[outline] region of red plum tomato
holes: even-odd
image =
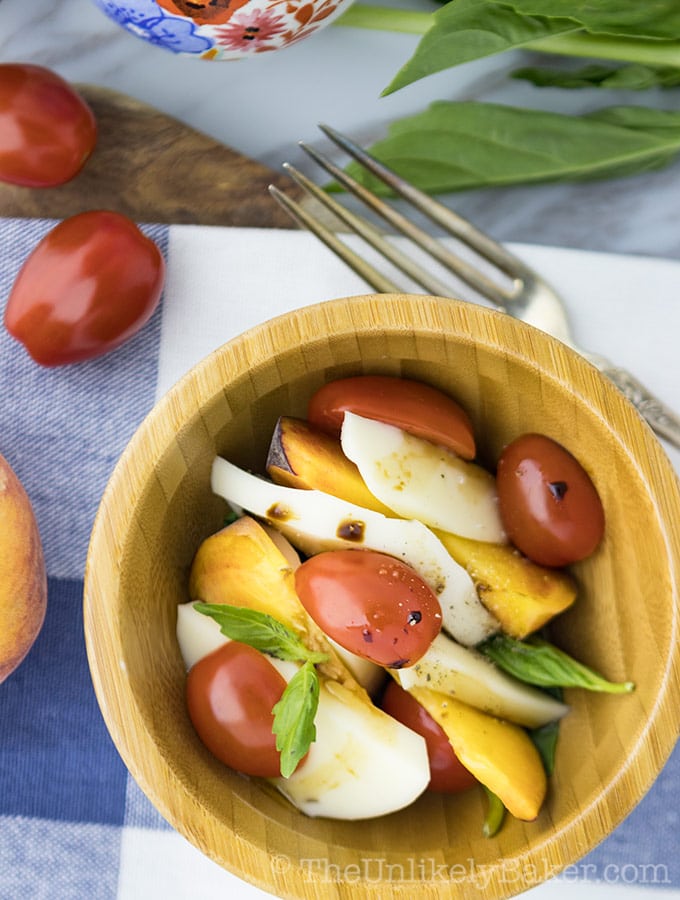
[[[190,670],[187,677],[186,693],[189,716],[200,739],[216,758],[237,771],[253,776],[274,777],[280,775],[280,756],[272,729],[274,718],[272,710],[281,697],[286,686],[284,678],[261,652],[239,642],[231,641],[199,660]]]
[[[328,551],[309,558],[295,571],[296,590],[307,611],[324,632],[344,648],[381,666],[399,668],[413,664],[424,654],[441,629],[441,609],[436,595],[412,568],[386,554],[361,549]]]
[[[118,347],[139,331],[156,309],[162,292],[165,274],[165,263],[158,246],[124,215],[108,211],[90,211],[73,216],[57,224],[37,245],[25,261],[12,288],[5,311],[4,322],[9,333],[23,344],[33,359],[44,366],[55,366],[87,360],[104,354]]]
[[[33,64],[7,63],[0,65],[0,181],[28,187],[41,188],[60,185],[72,179],[81,169],[91,154],[96,144],[97,130],[94,114],[83,98],[61,77],[48,69]]]
[[[477,784],[477,780],[461,763],[455,753],[444,731],[417,700],[394,681],[390,681],[383,696],[381,705],[384,711],[407,727],[419,734],[425,739],[429,761],[431,778],[428,787],[432,791],[447,793],[456,793],[464,791]]]
[[[416,381],[381,375],[362,375],[336,380],[321,387],[311,398],[308,409],[308,421],[330,434],[339,435],[345,411],[349,411],[361,416],[396,426],[409,433],[451,450],[464,459],[473,459],[476,451],[473,427],[468,415],[452,398],[432,386]]]
[[[520,436],[505,448],[498,463],[496,479],[500,514],[509,539],[519,550],[536,563],[551,567],[561,567],[588,557],[597,547],[603,537],[605,522],[603,506],[593,482],[576,458],[562,446],[547,436],[532,433]]]

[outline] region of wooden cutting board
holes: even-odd
[[[90,209],[105,208],[118,211],[138,222],[189,223],[229,226],[272,227],[293,227],[292,220],[269,195],[266,187],[272,182],[295,199],[300,197],[300,189],[285,175],[276,172],[138,100],[102,87],[79,85],[78,90],[92,107],[98,123],[97,147],[81,172],[70,182],[57,188],[31,189],[0,183],[0,216],[62,218]]]

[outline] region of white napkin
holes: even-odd
[[[157,395],[161,396],[190,367],[214,349],[251,326],[292,309],[325,300],[369,292],[368,286],[314,237],[306,232],[262,229],[226,229],[197,226],[171,226],[169,238],[169,265],[163,312]],[[680,263],[655,258],[596,253],[568,249],[515,244],[510,248],[561,291],[578,344],[603,355],[631,371],[669,407],[680,411],[680,364],[677,347],[680,330]],[[474,299],[469,289],[459,285],[454,288],[461,299]],[[669,449],[669,456],[680,471],[680,452]]]

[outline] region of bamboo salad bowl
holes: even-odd
[[[460,302],[413,295],[370,295],[321,303],[271,320],[234,339],[200,362],[160,401],[136,433],[114,471],[95,521],[87,563],[84,605],[86,642],[93,681],[105,722],[130,773],[165,818],[194,845],[226,869],[277,896],[300,898],[500,898],[518,894],[575,863],[614,829],[649,789],[677,740],[680,684],[678,637],[680,550],[680,489],[669,460],[635,410],[592,366],[552,338],[503,314]],[[206,751],[191,726],[184,702],[185,673],[175,637],[176,605],[187,600],[188,569],[201,540],[222,526],[226,505],[211,493],[209,475],[215,453],[259,472],[278,415],[305,416],[308,397],[325,381],[360,372],[396,374],[428,382],[452,394],[472,416],[481,458],[493,466],[506,442],[526,431],[545,432],[572,451],[591,475],[606,509],[606,537],[593,557],[574,567],[580,598],[552,629],[554,643],[614,680],[634,680],[636,691],[623,696],[567,691],[571,711],[563,721],[548,798],[536,822],[509,819],[494,839],[481,836],[486,803],[481,789],[451,796],[425,793],[413,806],[385,817],[356,823],[307,818],[266,786],[228,770]]]

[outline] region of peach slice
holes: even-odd
[[[319,490],[363,507],[391,516],[396,515],[368,490],[355,464],[344,455],[338,439],[316,428],[303,420],[290,417],[281,417],[277,423],[270,446],[266,466],[268,475],[278,484],[298,488]]]
[[[437,530],[436,534],[455,560],[467,570],[475,583],[478,593],[484,604],[500,622],[504,631],[513,637],[521,639],[538,630],[555,616],[569,608],[577,598],[576,584],[567,572],[540,566],[529,560],[511,545],[500,545],[468,539]]]
[[[537,817],[547,790],[547,776],[539,753],[526,731],[518,725],[502,720],[450,697],[446,697],[427,688],[413,688],[411,693],[431,715],[444,731],[461,763],[484,785],[497,795],[511,814],[522,820],[531,821]]]

